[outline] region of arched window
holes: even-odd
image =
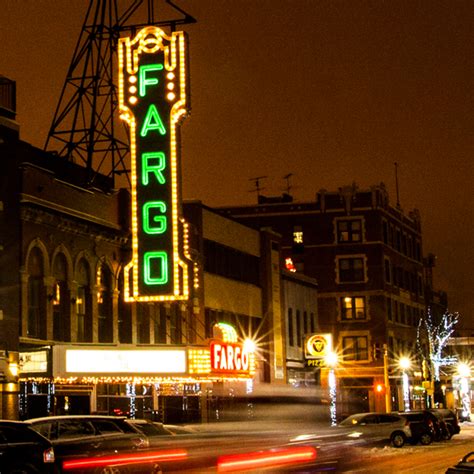
[[[30,253],[28,260],[28,268],[27,266],[28,276],[27,292],[28,308],[27,336],[37,338],[46,339],[46,293],[43,280],[44,276],[44,265],[43,256],[39,248],[35,247]]]
[[[77,274],[77,281],[78,285],[77,290],[76,308],[77,318],[77,342],[92,342],[92,303],[90,283],[90,267],[85,259],[81,259],[78,265]]]
[[[99,342],[113,342],[113,325],[112,282],[112,274],[109,268],[106,264],[101,264],[99,268],[98,281],[99,285],[98,292],[98,306]]]
[[[70,341],[70,295],[68,287],[67,262],[65,256],[60,253],[55,258],[53,266],[53,275],[55,279],[52,296],[53,312],[53,338],[58,341]]]

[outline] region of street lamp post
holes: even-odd
[[[399,367],[401,368],[402,372],[403,399],[404,401],[404,411],[410,411],[410,399],[409,380],[407,371],[411,366],[411,360],[407,357],[401,357],[399,360]]]
[[[465,363],[459,363],[457,369],[459,377],[460,395],[462,407],[462,415],[464,419],[470,419],[471,410],[470,389],[471,370],[469,365]]]
[[[329,368],[328,377],[329,399],[330,421],[331,426],[337,426],[337,385],[335,372],[335,368],[337,364],[338,360],[338,355],[334,352],[330,352],[326,355],[325,360],[326,364]]]

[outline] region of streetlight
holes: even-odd
[[[471,369],[469,365],[465,363],[460,362],[457,367],[457,373],[460,378],[459,382],[460,388],[460,394],[462,406],[462,415],[463,419],[470,419],[471,410],[470,389]]]
[[[399,359],[399,366],[402,371],[403,396],[404,402],[404,411],[410,411],[410,400],[409,381],[407,371],[411,366],[411,362],[409,358],[404,356]]]
[[[329,367],[328,380],[329,393],[330,405],[330,418],[331,426],[337,426],[337,415],[336,404],[337,398],[335,368],[338,362],[338,356],[336,352],[331,351],[326,354],[325,359],[325,364]]]

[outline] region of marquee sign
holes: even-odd
[[[170,36],[158,27],[150,26],[142,29],[133,39],[127,37],[119,39],[119,98],[121,118],[128,123],[130,136],[132,213],[132,260],[125,269],[125,301],[167,301],[189,299],[189,269],[191,262],[187,247],[187,225],[181,217],[178,142],[178,124],[187,112],[186,42],[184,32],[172,32]]]
[[[245,374],[250,372],[250,355],[248,351],[246,351],[243,344],[220,341],[211,341],[210,346],[211,358],[211,370],[213,373],[230,374]]]

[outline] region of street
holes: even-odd
[[[375,448],[365,449],[363,454],[368,458],[366,463],[358,469],[353,470],[352,472],[377,473],[419,473],[444,474],[447,468],[453,466],[467,453],[474,450],[474,423],[463,423],[461,427],[461,431],[459,435],[455,435],[450,441],[439,442],[435,442],[427,446],[418,445],[414,446],[408,445],[399,449],[387,446],[382,448]]]

